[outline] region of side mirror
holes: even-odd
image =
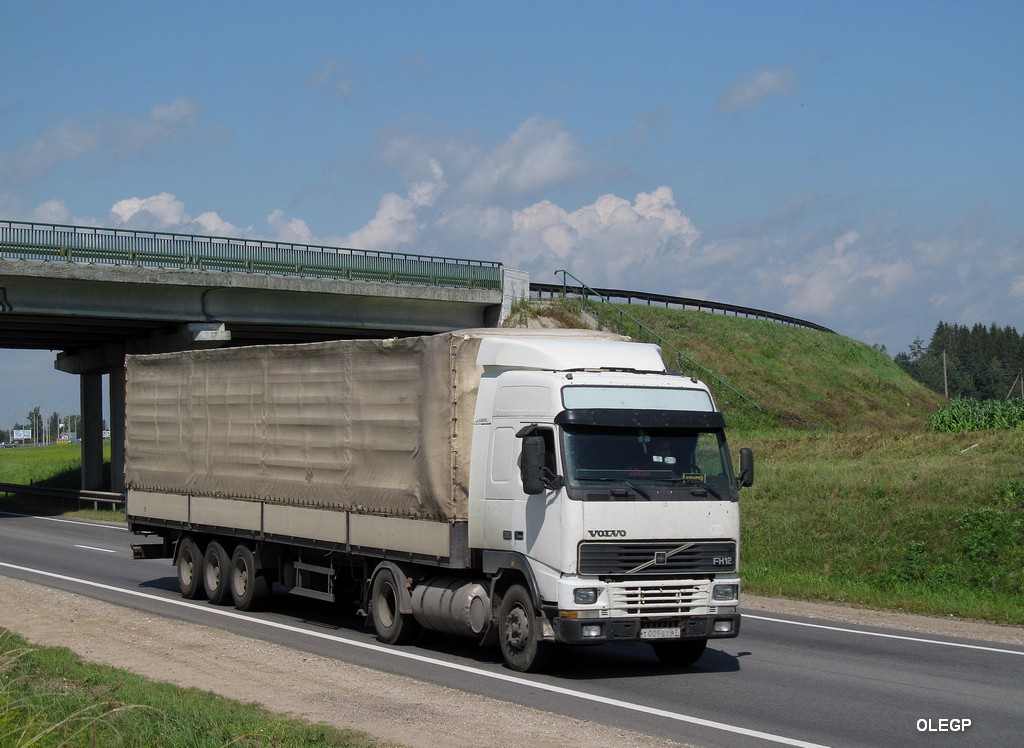
[[[748,487],[754,484],[754,459],[752,450],[749,448],[741,448],[740,453],[740,472],[737,481],[740,487]]]
[[[523,443],[521,461],[521,474],[524,491],[529,495],[536,495],[544,493],[545,488],[542,474],[546,461],[544,438],[538,435],[523,437]]]

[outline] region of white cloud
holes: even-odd
[[[388,250],[411,244],[419,237],[425,223],[430,217],[426,215],[426,209],[432,208],[447,188],[442,167],[436,160],[430,160],[430,177],[410,185],[406,198],[394,193],[388,193],[380,199],[375,216],[362,228],[348,235],[343,241],[348,247]]]
[[[642,280],[647,272],[656,272],[659,266],[671,268],[687,256],[701,234],[677,206],[671,188],[662,186],[650,193],[639,193],[633,202],[611,194],[602,195],[593,203],[570,212],[546,200],[513,213],[513,230],[507,240],[502,259],[509,265],[544,274],[565,268],[590,286],[618,286]]]
[[[94,127],[82,127],[73,122],[69,121],[43,131],[35,141],[24,144],[10,153],[0,152],[0,180],[7,182],[22,182],[34,180],[41,177],[60,164],[74,161],[99,150],[104,142],[101,133]]]
[[[721,113],[735,112],[749,108],[763,101],[773,97],[787,96],[795,92],[800,86],[799,76],[791,66],[786,65],[779,68],[758,71],[730,87],[720,98],[716,108]]]
[[[864,309],[905,289],[915,278],[914,266],[905,259],[897,258],[877,247],[864,246],[860,232],[847,229],[827,245],[799,257],[779,276],[782,306],[791,314],[816,319],[835,315],[838,310]],[[762,280],[769,281],[769,274],[762,274]]]
[[[156,104],[150,109],[150,121],[160,123],[165,123],[169,125],[194,124],[198,117],[200,106],[194,101],[180,97],[165,105]]]
[[[33,210],[32,215],[33,220],[46,223],[63,224],[67,224],[71,222],[71,215],[69,210],[64,202],[60,200],[49,200],[39,205]]]
[[[122,227],[143,230],[153,230],[238,237],[243,234],[244,230],[222,219],[217,213],[208,211],[193,219],[186,212],[184,203],[171,193],[165,192],[143,198],[133,197],[120,200],[113,205],[110,212],[110,224],[114,227]]]
[[[344,61],[338,58],[333,58],[326,61],[313,75],[309,81],[309,85],[312,89],[325,91],[337,97],[344,102],[348,102],[355,95],[356,89],[351,80],[344,74],[349,65]]]
[[[540,117],[532,117],[524,122],[512,135],[491,152],[483,156],[462,184],[462,190],[467,199],[476,201],[509,195],[513,196],[534,193],[572,180],[582,172],[584,167],[575,138],[560,122]]]
[[[232,224],[221,219],[217,213],[208,211],[201,214],[194,219],[195,224],[197,224],[202,233],[220,236],[227,236],[240,238],[240,229]]]
[[[523,204],[522,198],[573,179],[587,167],[574,137],[558,122],[533,116],[488,154],[447,142],[433,144],[409,137],[395,137],[384,144],[384,159],[409,178],[407,193],[391,192],[380,199],[374,216],[366,224],[343,239],[344,246],[385,250],[415,249],[424,253],[500,260],[504,264],[546,277],[559,268],[568,270],[590,285],[618,285],[664,278],[663,262],[673,269],[693,253],[701,234],[677,205],[671,187],[665,186],[637,194],[633,200],[608,193],[588,204],[571,211],[548,199]]]
[[[184,204],[173,195],[166,192],[144,198],[125,198],[112,205],[111,212],[119,224],[127,224],[135,219],[147,222],[156,222],[163,228],[183,225],[187,219],[184,209]]]
[[[42,131],[36,139],[7,152],[0,150],[0,182],[28,182],[42,178],[54,169],[97,154],[114,154],[121,158],[132,157],[179,138],[186,130],[198,124],[200,108],[196,102],[182,97],[165,104],[154,105],[145,117],[128,116],[99,118],[85,124],[69,120]]]
[[[274,240],[284,242],[303,244],[311,244],[316,243],[313,239],[313,233],[304,220],[297,218],[285,220],[283,211],[277,208],[267,216],[267,222],[273,233]]]

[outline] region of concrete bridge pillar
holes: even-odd
[[[124,468],[125,464],[125,404],[126,382],[124,365],[118,369],[113,369],[108,376],[109,384],[109,402],[111,455],[110,464],[110,488],[112,492],[124,494],[125,490]]]
[[[81,488],[91,490],[104,490],[103,469],[102,407],[102,374],[82,374],[80,378],[80,391],[82,422],[82,457]]]

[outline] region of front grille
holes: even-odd
[[[683,575],[704,574],[735,571],[737,567],[736,543],[732,541],[697,541],[676,540],[670,541],[604,542],[587,542],[579,544],[578,569],[581,575]]]
[[[691,584],[667,582],[640,582],[636,584],[611,585],[609,589],[611,615],[675,616],[691,614],[695,608],[706,609],[709,601],[709,591],[710,583]]]

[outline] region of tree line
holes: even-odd
[[[78,414],[62,416],[56,412],[51,413],[48,418],[43,416],[39,405],[27,413],[27,423],[15,423],[11,431],[0,429],[0,441],[7,442],[12,441],[14,431],[23,430],[30,430],[32,434],[33,443],[53,442],[65,437],[77,438],[80,432],[81,418]]]
[[[912,343],[908,352],[897,354],[894,358],[895,363],[913,378],[931,389],[952,399],[965,398],[984,400],[1024,397],[1022,375],[1024,371],[1024,338],[1011,326],[1000,327],[993,323],[989,326],[977,324],[971,327],[939,322],[928,344],[919,338]]]

